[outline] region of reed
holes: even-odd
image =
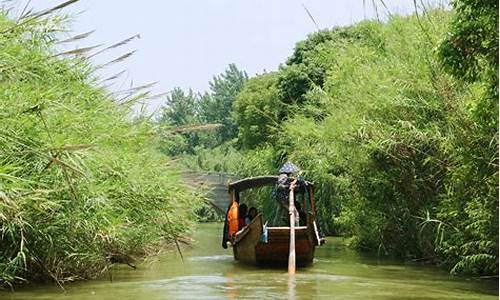
[[[159,151],[154,129],[147,119],[133,117],[130,105],[121,105],[102,88],[98,87],[99,79],[94,74],[94,68],[82,54],[87,51],[58,54],[54,47],[65,27],[65,18],[49,16],[53,9],[36,14],[29,14],[17,23],[8,19],[4,13],[0,18],[0,180],[0,283],[7,285],[36,281],[54,281],[61,285],[68,281],[97,277],[118,262],[130,264],[134,258],[154,253],[166,243],[170,243],[190,228],[194,208],[202,201],[181,186],[177,172]],[[90,33],[86,33],[72,38],[80,40]],[[75,1],[67,1],[57,10]],[[112,62],[124,59],[127,53]]]
[[[492,28],[498,23],[498,8],[496,3],[473,4],[466,1],[454,1],[464,21],[452,12],[437,8],[410,16],[391,15],[386,22],[366,21],[350,26],[316,32],[297,44],[293,53],[279,71],[250,78],[233,105],[234,116],[239,128],[240,162],[233,171],[245,177],[275,172],[287,160],[292,160],[304,169],[306,178],[316,183],[318,214],[326,233],[345,235],[351,245],[359,249],[415,260],[423,260],[441,264],[453,273],[493,276],[498,275],[498,115],[498,49],[493,46],[498,44],[498,31]],[[451,37],[455,26],[471,26],[461,31],[474,46],[468,45],[456,50],[458,38],[442,43]],[[262,192],[254,197],[265,212],[269,210],[272,199],[269,193]],[[199,151],[199,166],[210,167],[211,153]],[[265,106],[269,112],[264,119],[259,111]],[[493,30],[484,30],[487,23]],[[477,50],[475,58],[469,54]]]

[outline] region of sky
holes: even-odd
[[[71,31],[68,36],[93,30],[96,31],[85,40],[66,46],[70,49],[101,44],[109,45],[139,33],[140,37],[123,47],[106,52],[93,58],[96,64],[107,62],[129,51],[138,50],[128,60],[101,70],[101,76],[105,77],[127,70],[110,89],[117,90],[159,81],[153,89],[155,93],[165,92],[177,87],[201,92],[208,89],[208,83],[214,75],[222,73],[231,62],[251,76],[264,72],[276,70],[292,52],[295,44],[317,29],[304,7],[310,12],[320,29],[351,24],[365,19],[376,18],[384,19],[389,14],[411,14],[414,10],[413,0],[384,0],[387,10],[380,0],[199,0],[148,0],[136,1],[114,0],[82,0],[65,8],[61,12],[72,16]],[[28,5],[36,11],[53,7],[64,0],[31,0]],[[164,99],[152,100],[148,105],[149,112],[157,109]],[[28,0],[15,0],[16,5],[21,9]]]

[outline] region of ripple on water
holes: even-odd
[[[229,255],[216,255],[212,256],[199,256],[191,257],[187,260],[192,261],[212,261],[216,262],[223,261],[231,261],[233,260],[233,256]]]
[[[231,276],[227,274],[196,275],[190,276],[179,276],[171,278],[153,281],[143,285],[147,289],[154,290],[164,295],[169,295],[169,299],[217,299],[227,297],[232,294],[249,299],[277,299],[286,298],[286,293],[289,280],[287,273],[264,273],[251,273],[235,274]],[[350,280],[350,277],[327,274],[320,274],[311,273],[307,274],[296,274],[294,285],[307,285],[318,282],[326,283],[331,282],[338,282]]]
[[[227,279],[221,275],[194,275],[192,276],[181,276],[150,282],[144,285],[148,289],[153,289],[169,295],[169,298],[174,299],[220,299],[220,293],[224,292],[220,287],[226,285]]]
[[[295,275],[297,280],[300,281],[304,280],[317,281],[331,281],[329,282],[344,281],[349,280],[352,278],[349,276],[343,276],[328,274],[322,273],[324,274],[308,273],[304,274],[297,274]]]
[[[159,288],[167,286],[177,286],[190,285],[188,286],[197,285],[208,285],[224,283],[228,280],[224,276],[220,275],[192,275],[190,276],[179,276],[171,278],[153,281],[146,284],[146,286],[153,288]]]

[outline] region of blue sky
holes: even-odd
[[[379,0],[366,0],[363,6],[363,0],[201,0],[166,1],[82,0],[76,4],[64,9],[62,13],[68,13],[74,16],[72,27],[73,33],[80,33],[96,29],[94,33],[84,41],[72,44],[70,48],[93,45],[102,43],[109,45],[135,34],[140,34],[141,38],[135,40],[123,48],[108,52],[95,58],[96,63],[106,62],[130,50],[138,50],[135,54],[125,62],[103,70],[104,75],[114,74],[122,70],[127,70],[126,75],[118,79],[112,89],[117,89],[158,81],[155,92],[164,92],[178,86],[185,89],[191,88],[196,91],[202,91],[208,88],[208,83],[214,74],[222,73],[229,63],[234,63],[250,75],[275,70],[291,53],[296,42],[303,39],[310,33],[317,29],[305,10],[305,5],[321,28],[327,28],[355,23],[366,18],[375,18],[376,14],[373,3],[377,5],[379,17],[384,18],[388,13]],[[414,9],[412,0],[384,0],[391,13],[404,14],[412,13]],[[32,0],[30,6],[38,10],[54,6],[63,0]],[[163,100],[156,100],[149,103],[149,110],[154,110]],[[17,5],[22,7],[27,1],[17,1]]]

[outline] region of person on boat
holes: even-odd
[[[246,222],[245,222],[247,215],[248,206],[244,203],[239,205],[239,215],[238,226],[239,230],[246,226]]]
[[[245,220],[246,225],[249,225],[252,221],[257,215],[258,213],[256,208],[255,207],[251,207],[248,212],[248,214]]]
[[[273,193],[278,203],[276,212],[275,217],[273,221],[274,226],[289,226],[289,192],[290,185],[293,181],[295,179],[292,175],[299,172],[299,168],[291,162],[287,162],[279,170],[280,174],[278,178],[277,182],[273,190]],[[296,191],[299,190],[299,191],[305,188],[305,181],[299,177],[296,186]],[[299,215],[297,209],[295,209],[295,222],[296,226],[299,226]]]
[[[307,226],[307,214],[303,211],[301,206],[302,206],[299,201],[295,201],[295,207],[298,212],[299,218],[299,226]]]
[[[226,213],[226,217],[225,219],[223,233],[222,246],[225,250],[233,240],[236,233],[239,229],[239,205],[237,199],[230,204]]]

